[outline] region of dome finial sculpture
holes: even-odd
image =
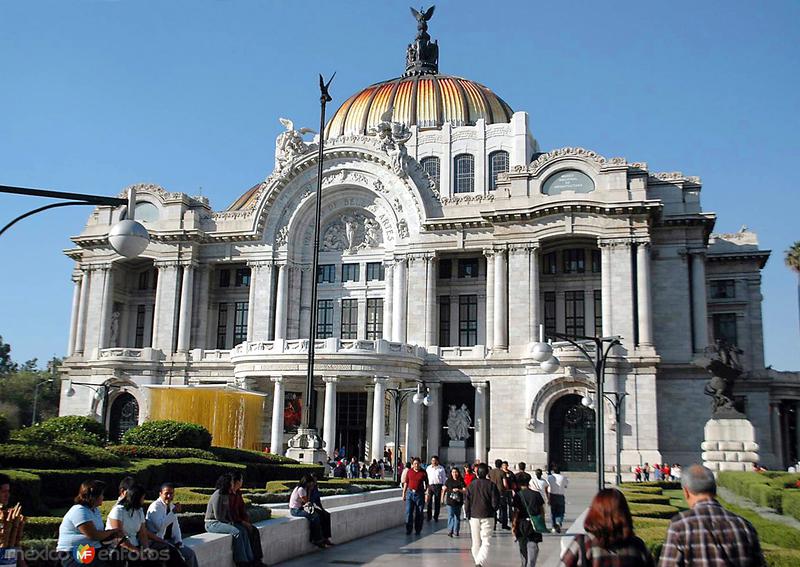
[[[438,74],[438,41],[430,42],[430,36],[427,32],[428,26],[427,22],[432,18],[436,6],[432,6],[426,10],[422,8],[418,11],[412,7],[411,11],[417,22],[417,34],[414,42],[408,45],[407,50],[405,76],[428,74]]]

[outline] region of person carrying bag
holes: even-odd
[[[518,479],[519,489],[514,498],[514,506],[515,512],[512,524],[512,530],[518,543],[523,566],[534,567],[538,556],[539,544],[542,540],[541,533],[546,531],[543,513],[544,500],[539,492],[529,489],[529,474]]]

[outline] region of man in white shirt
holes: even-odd
[[[555,464],[551,467],[551,471],[547,477],[549,488],[551,513],[553,525],[553,531],[560,533],[564,519],[565,509],[565,495],[568,484],[568,479],[560,473],[559,466]]]
[[[433,516],[434,521],[438,521],[440,512],[442,487],[447,482],[447,473],[444,467],[440,465],[438,456],[432,456],[430,465],[425,469],[428,479],[428,505],[426,517],[429,522]]]
[[[545,504],[550,505],[550,487],[547,479],[543,477],[543,470],[538,468],[535,471],[535,476],[530,483],[530,488],[539,492]],[[543,506],[543,517],[546,518],[546,514]]]
[[[149,505],[146,515],[146,525],[149,531],[155,534],[176,548],[189,567],[198,567],[197,559],[193,550],[183,545],[180,527],[176,514],[181,510],[178,503],[173,504],[175,486],[170,483],[164,483],[161,487],[159,497]]]

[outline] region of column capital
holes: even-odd
[[[482,392],[487,388],[489,384],[488,381],[474,381],[470,384],[480,393],[484,393]]]
[[[528,242],[526,243],[513,243],[508,245],[508,249],[509,253],[514,254],[528,254],[534,251],[539,249],[539,244],[532,242]]]
[[[276,263],[270,259],[265,260],[263,259],[252,259],[247,261],[247,266],[253,270],[259,270],[266,267],[271,267]]]
[[[192,259],[188,260],[180,261],[179,265],[185,269],[195,269],[198,267],[198,263],[195,259]]]
[[[626,247],[630,248],[632,244],[634,244],[636,240],[629,238],[598,238],[598,248],[604,248]]]
[[[704,257],[707,253],[707,249],[703,248],[690,248],[686,250],[687,254],[694,257]]]
[[[339,376],[323,376],[322,379],[325,384],[337,384],[339,380]]]
[[[379,384],[383,384],[381,385],[386,386],[389,381],[389,377],[383,377],[375,376],[373,379],[373,384],[377,385]]]
[[[81,270],[85,272],[100,271],[106,271],[112,269],[112,263],[109,262],[105,263],[97,263],[85,264],[81,265]]]
[[[269,378],[272,382],[278,385],[282,385],[285,381],[285,377],[283,376],[273,376]]]
[[[443,385],[439,382],[435,382],[427,383],[426,381],[425,385],[428,389],[432,391],[441,389],[441,385]]]
[[[164,259],[166,260],[154,260],[153,265],[160,270],[168,268],[176,268],[182,265],[182,261],[176,260]]]

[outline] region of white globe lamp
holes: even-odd
[[[114,225],[109,232],[109,241],[113,249],[119,254],[127,258],[136,258],[145,250],[150,241],[150,236],[146,228],[141,224],[135,220],[125,219]]]
[[[553,354],[553,349],[551,345],[545,342],[541,341],[534,344],[531,350],[531,355],[534,360],[538,362],[542,363],[552,358]]]
[[[551,356],[550,358],[540,363],[540,368],[545,372],[549,374],[556,372],[560,367],[560,362],[557,357]]]

